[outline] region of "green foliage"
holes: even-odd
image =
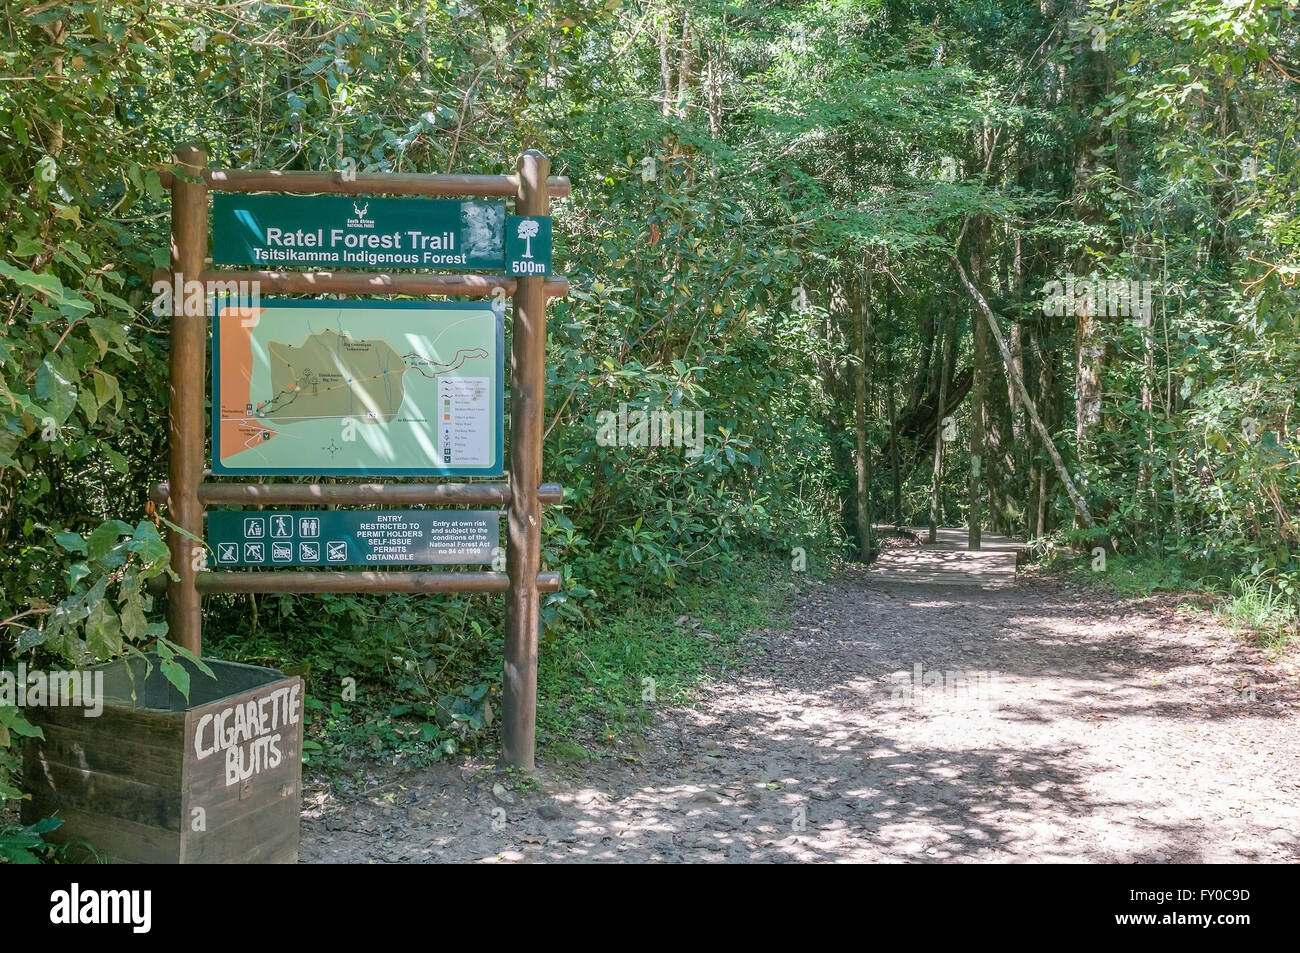
[[[803,547],[818,561],[844,550],[855,507],[858,422],[872,463],[867,488],[876,515],[917,522],[927,515],[941,324],[954,322],[954,370],[971,364],[972,302],[945,253],[962,255],[1013,344],[1032,397],[1107,536],[1135,561],[1135,589],[1214,577],[1256,615],[1298,607],[1300,474],[1297,164],[1294,4],[1151,0],[1060,5],[967,0],[937,7],[866,0],[735,5],[564,0],[463,4],[314,2],[310,4],[1,3],[0,272],[0,658],[81,664],[154,647],[169,678],[184,680],[145,582],[166,570],[163,540],[146,510],[147,488],[166,475],[167,323],[149,304],[151,269],[167,265],[167,204],[160,177],[179,143],[201,140],[216,167],[503,172],[522,148],[541,147],[575,190],[555,211],[556,263],[574,290],[549,310],[545,476],[568,489],[544,522],[543,564],[564,574],[563,590],[545,598],[544,704],[547,739],[616,734],[640,717],[638,677],[659,677],[660,698],[682,691],[720,659],[718,644],[665,621],[708,616],[694,592],[750,592],[753,566]],[[338,766],[362,751],[427,760],[492,744],[503,620],[499,598],[210,598],[208,652],[302,668],[312,692],[310,758]],[[1070,505],[995,356],[988,366],[987,506],[994,529],[1035,532],[1041,471],[1046,532],[1069,531]],[[1078,322],[1042,314],[1043,284],[1068,270],[1158,282],[1152,326],[1100,319],[1085,349]],[[704,414],[701,449],[600,445],[597,419],[620,409]],[[966,517],[970,410],[962,404],[938,488],[945,522]],[[1096,425],[1076,419],[1079,370],[1095,370],[1101,407]],[[11,797],[17,717],[9,712],[0,753],[0,799]],[[866,375],[863,420],[855,419],[858,374]],[[346,678],[355,679],[360,707],[342,700]]]
[[[43,818],[35,823],[19,829],[0,831],[0,857],[14,864],[37,864],[45,854],[53,851],[42,836],[62,826],[62,820],[57,818]]]
[[[360,759],[415,767],[458,754],[495,749],[495,722],[500,710],[501,622],[484,629],[478,620],[500,612],[499,600],[460,595],[437,611],[416,597],[393,597],[382,603],[362,597],[328,595],[319,600],[277,595],[261,601],[253,617],[255,632],[245,627],[213,644],[213,654],[286,669],[305,678],[308,686],[306,760],[342,780]],[[694,688],[748,651],[747,631],[770,622],[797,588],[785,558],[743,560],[724,586],[688,580],[667,594],[650,595],[641,603],[604,609],[596,619],[574,624],[557,615],[546,627],[541,646],[539,681],[539,735],[544,751],[582,738],[594,750],[640,728],[654,706],[681,703]],[[572,748],[542,756],[571,760]],[[648,679],[653,680],[653,703],[643,701]]]
[[[1286,576],[1271,580],[1262,578],[1238,578],[1233,580],[1230,597],[1216,608],[1220,616],[1239,628],[1259,638],[1270,649],[1279,650],[1287,643],[1300,636],[1300,614],[1296,610],[1296,596],[1297,580],[1295,576]]]
[[[1131,555],[1114,554],[1106,556],[1105,571],[1092,571],[1089,559],[1080,560],[1077,554],[1067,550],[1060,553],[1062,562],[1077,569],[1078,573],[1094,583],[1120,596],[1131,597],[1144,597],[1160,592],[1177,592],[1200,591],[1208,593],[1223,592],[1225,584],[1222,566],[1192,563],[1184,557],[1174,556]]]
[[[139,275],[152,260],[141,252],[140,234],[156,236],[157,224],[139,214],[162,198],[158,176],[124,127],[115,105],[119,84],[144,83],[152,67],[135,51],[122,55],[150,29],[135,19],[108,22],[89,4],[42,7],[28,15],[20,4],[5,3],[2,12],[7,40],[0,96],[0,191],[0,287],[5,291],[5,318],[0,323],[0,633],[0,662],[22,659],[49,666],[82,666],[152,646],[167,650],[164,624],[147,621],[153,604],[144,583],[165,570],[168,552],[153,522],[123,523],[122,501],[144,498],[133,490],[158,474],[164,369],[159,342],[151,336],[151,316],[138,307],[144,285]],[[16,797],[17,738],[34,733],[20,712],[0,709],[0,802]],[[0,833],[1,852],[12,862],[39,852],[39,836],[52,828],[43,823]]]
[[[451,597],[435,605],[418,597],[394,596],[384,600],[335,594],[312,598],[283,595],[258,600],[234,599],[224,606],[216,604],[208,631],[209,651],[215,655],[279,667],[304,678],[308,690],[306,762],[337,770],[361,755],[419,765],[477,748],[492,736],[495,710],[499,708],[500,600],[468,596]],[[494,626],[484,626],[483,618],[494,618]]]
[[[645,721],[657,706],[681,704],[694,688],[740,658],[750,647],[745,633],[770,622],[786,600],[798,590],[786,560],[773,559],[747,560],[725,584],[692,584],[604,614],[597,623],[572,631],[551,631],[544,641],[539,676],[539,735],[544,746],[585,738],[591,747],[608,744]]]
[[[142,520],[136,527],[111,519],[84,536],[66,530],[53,534],[57,548],[73,555],[75,561],[66,569],[65,596],[55,605],[34,601],[33,607],[2,622],[5,627],[16,633],[14,655],[48,665],[79,668],[129,655],[143,658],[148,676],[156,656],[161,672],[182,694],[189,696],[190,674],[177,657],[190,661],[203,673],[212,677],[211,669],[188,650],[167,640],[165,623],[145,621],[152,604],[146,581],[167,571],[169,552],[154,523]],[[44,736],[16,706],[0,704],[0,803],[24,797],[15,782],[20,765],[16,744],[23,738]],[[58,827],[43,821],[19,830],[0,825],[0,855],[16,863],[43,845],[40,835]],[[32,618],[43,622],[39,627],[28,623]]]
[[[1078,580],[1123,597],[1146,597],[1158,593],[1189,593],[1195,595],[1202,607],[1209,605],[1218,617],[1269,648],[1277,650],[1300,634],[1300,613],[1296,609],[1296,576],[1287,574],[1238,575],[1233,560],[1223,557],[1190,557],[1185,554],[1160,555],[1146,552],[1107,554],[1104,569],[1092,570],[1093,557],[1080,555],[1077,544],[1056,544],[1044,539],[1037,547],[1043,569],[1065,573]]]

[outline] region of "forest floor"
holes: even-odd
[[[660,709],[645,734],[594,760],[541,765],[526,781],[472,760],[403,773],[369,767],[371,788],[359,795],[335,795],[323,778],[306,780],[301,860],[305,862],[804,861],[893,862],[1080,862],[1103,863],[1294,862],[1300,859],[1300,685],[1295,653],[1273,659],[1176,596],[1122,599],[1088,586],[1023,572],[1018,586],[992,591],[884,583],[852,570],[806,588],[783,627],[760,631],[748,661],[703,689],[691,707]]]

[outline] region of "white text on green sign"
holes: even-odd
[[[213,196],[213,261],[217,264],[360,268],[411,268],[498,271],[503,268],[505,207],[503,202],[327,196],[244,195],[220,193]]]

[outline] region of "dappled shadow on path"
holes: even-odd
[[[655,775],[617,802],[623,825],[602,843],[610,858],[671,836],[670,858],[683,850],[699,859],[1141,861],[1296,857],[1294,812],[1287,814],[1282,786],[1296,782],[1258,746],[1285,750],[1294,767],[1296,686],[1206,621],[1179,614],[1166,600],[1119,604],[1091,593],[1034,583],[1024,590],[993,593],[935,587],[879,588],[855,578],[805,600],[788,632],[770,634],[763,662],[713,688],[707,706],[668,714],[676,723],[644,765]],[[1240,806],[1269,800],[1252,832]]]
[[[412,807],[390,823],[383,859],[549,861],[1189,862],[1300,859],[1300,758],[1296,734],[1297,679],[1203,618],[1178,613],[1169,600],[1117,602],[1091,592],[1034,581],[997,592],[927,586],[879,587],[861,573],[809,586],[787,629],[757,633],[759,654],[711,686],[697,707],[660,710],[646,738],[630,740],[617,758],[539,770],[543,791],[501,804],[486,769],[402,790]],[[334,859],[323,839],[316,840],[314,859]]]

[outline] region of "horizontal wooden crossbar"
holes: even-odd
[[[231,192],[276,192],[296,194],[336,193],[347,194],[390,194],[394,195],[515,197],[520,189],[517,175],[467,175],[407,173],[361,174],[347,177],[340,171],[289,171],[205,169],[203,176],[209,190]],[[568,177],[552,176],[546,179],[546,190],[550,197],[568,197],[572,189]],[[169,171],[162,171],[159,178],[164,187],[172,186],[173,174]]]
[[[339,571],[289,572],[283,571],[207,571],[196,574],[196,587],[202,594],[237,593],[429,593],[463,592],[484,593],[507,592],[508,575],[500,572],[425,571],[421,572]],[[555,593],[560,587],[560,573],[544,572],[537,575],[538,591]]]
[[[258,293],[315,294],[392,294],[491,297],[500,293],[514,295],[517,279],[512,277],[475,274],[402,274],[307,271],[303,272],[204,269],[197,278],[200,282],[229,286],[236,284],[255,285]],[[555,275],[547,278],[542,285],[547,298],[568,295],[569,283],[566,277]],[[153,271],[152,281],[172,284],[175,276],[165,270]]]
[[[215,483],[206,481],[198,486],[198,501],[204,505],[408,505],[419,504],[476,505],[508,505],[510,501],[509,483],[454,484],[450,483],[396,484],[368,483],[364,484]],[[538,487],[538,501],[544,504],[557,504],[562,501],[563,489],[559,484],[549,483]],[[159,505],[166,503],[169,495],[169,485],[165,482],[154,485],[150,494],[152,500]]]

